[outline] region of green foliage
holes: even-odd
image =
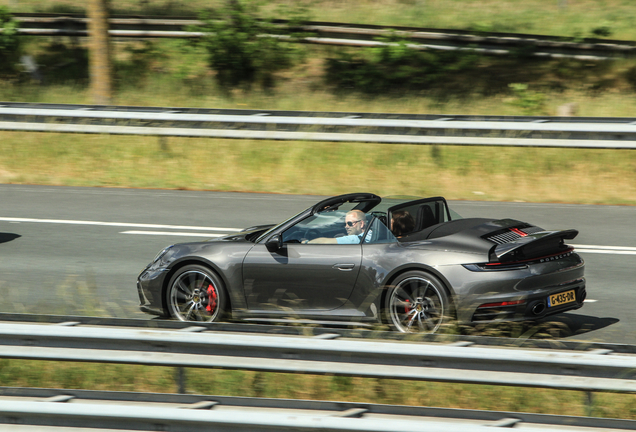
[[[140,0],[137,5],[131,4],[134,2],[128,1],[122,4],[123,8],[114,8],[114,13],[130,13],[130,9],[147,16],[188,16],[193,15],[193,11],[196,11],[196,5],[192,5],[191,2],[176,0],[158,1]]]
[[[36,5],[35,8],[36,12],[46,13],[65,14],[74,14],[81,15],[86,13],[85,9],[79,6],[75,5],[60,3],[53,3],[50,7],[46,8],[41,7],[40,5]]]
[[[515,106],[519,107],[527,115],[537,115],[544,114],[545,106],[545,94],[538,92],[529,90],[527,84],[513,83],[508,85],[515,97],[510,103]]]
[[[592,35],[599,37],[608,37],[612,35],[613,33],[612,29],[607,25],[601,25],[603,26],[596,27],[591,31]]]
[[[201,15],[205,24],[199,29],[209,34],[201,40],[209,55],[209,64],[216,73],[217,81],[224,87],[250,86],[257,82],[264,88],[272,88],[275,84],[275,73],[291,67],[298,58],[299,47],[285,42],[282,38],[294,35],[280,35],[281,30],[273,25],[272,21],[259,17],[259,3],[253,0],[231,0],[224,6]]]
[[[124,58],[114,63],[114,73],[117,87],[121,89],[124,86],[139,86],[146,77],[156,69],[155,64],[165,61],[167,55],[153,42],[148,40],[135,44],[126,45],[124,49]]]
[[[636,90],[636,66],[632,66],[626,71],[624,75],[627,82],[631,85],[634,90]]]
[[[174,68],[172,75],[180,81],[189,81],[201,73],[199,60],[204,53],[200,46],[195,42],[191,40],[186,40],[180,39],[172,42],[173,48],[179,52],[179,59],[178,63]]]
[[[382,39],[383,45],[354,52],[342,50],[327,59],[326,74],[326,81],[342,89],[351,89],[368,93],[377,93],[408,90],[425,90],[458,74],[474,68],[477,59],[476,55],[458,51],[422,51],[411,47],[407,41],[395,36]]]
[[[13,75],[17,72],[17,65],[19,61],[21,53],[21,45],[18,33],[18,23],[13,18],[9,11],[6,7],[0,5],[0,28],[3,32],[0,32],[0,77],[5,77]]]
[[[44,76],[44,81],[49,84],[68,83],[74,83],[87,84],[89,76],[88,55],[88,50],[84,47],[75,43],[65,43],[61,41],[54,40],[41,48],[35,58],[37,64]]]

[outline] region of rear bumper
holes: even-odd
[[[482,270],[464,266],[452,275],[455,279],[450,281],[450,286],[461,287],[457,294],[457,319],[463,323],[532,320],[582,307],[586,294],[586,284],[584,276],[584,261],[575,253],[570,253],[557,259],[531,263],[515,268],[504,269]],[[575,297],[572,301],[556,306],[549,306],[548,301],[549,296],[570,291],[575,290]]]
[[[482,323],[502,321],[514,321],[533,320],[560,313],[581,308],[586,297],[585,279],[583,278],[537,293],[531,294],[521,298],[518,294],[509,296],[509,301],[523,301],[523,303],[507,306],[481,306],[496,302],[486,301],[476,308],[472,316],[470,321],[474,323]],[[575,295],[575,301],[555,306],[550,306],[548,299],[552,295],[563,293],[574,289]],[[497,303],[508,301],[499,295],[496,300]]]

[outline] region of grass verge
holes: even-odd
[[[560,202],[599,204],[636,204],[636,150],[561,149],[342,143],[260,141],[184,138],[166,138],[130,136],[0,132],[0,182],[7,183],[80,186],[272,192],[277,193],[331,195],[359,190],[367,190],[383,195],[405,194],[423,196],[442,195],[449,199],[467,199],[507,201]]]

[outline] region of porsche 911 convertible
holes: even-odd
[[[581,307],[586,296],[583,261],[566,242],[579,234],[575,229],[547,230],[522,221],[510,219],[462,218],[451,210],[444,198],[381,197],[368,193],[354,193],[328,198],[277,225],[254,226],[236,234],[205,241],[176,244],[163,249],[138,277],[137,285],[141,311],[185,321],[207,321],[234,320],[283,323],[291,320],[329,325],[350,324],[372,326],[384,323],[401,332],[436,332],[447,322],[470,323],[533,320]]]

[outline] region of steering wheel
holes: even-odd
[[[302,236],[303,241],[304,239],[308,240],[312,240],[316,238],[320,237],[320,233],[315,229],[306,229]]]

